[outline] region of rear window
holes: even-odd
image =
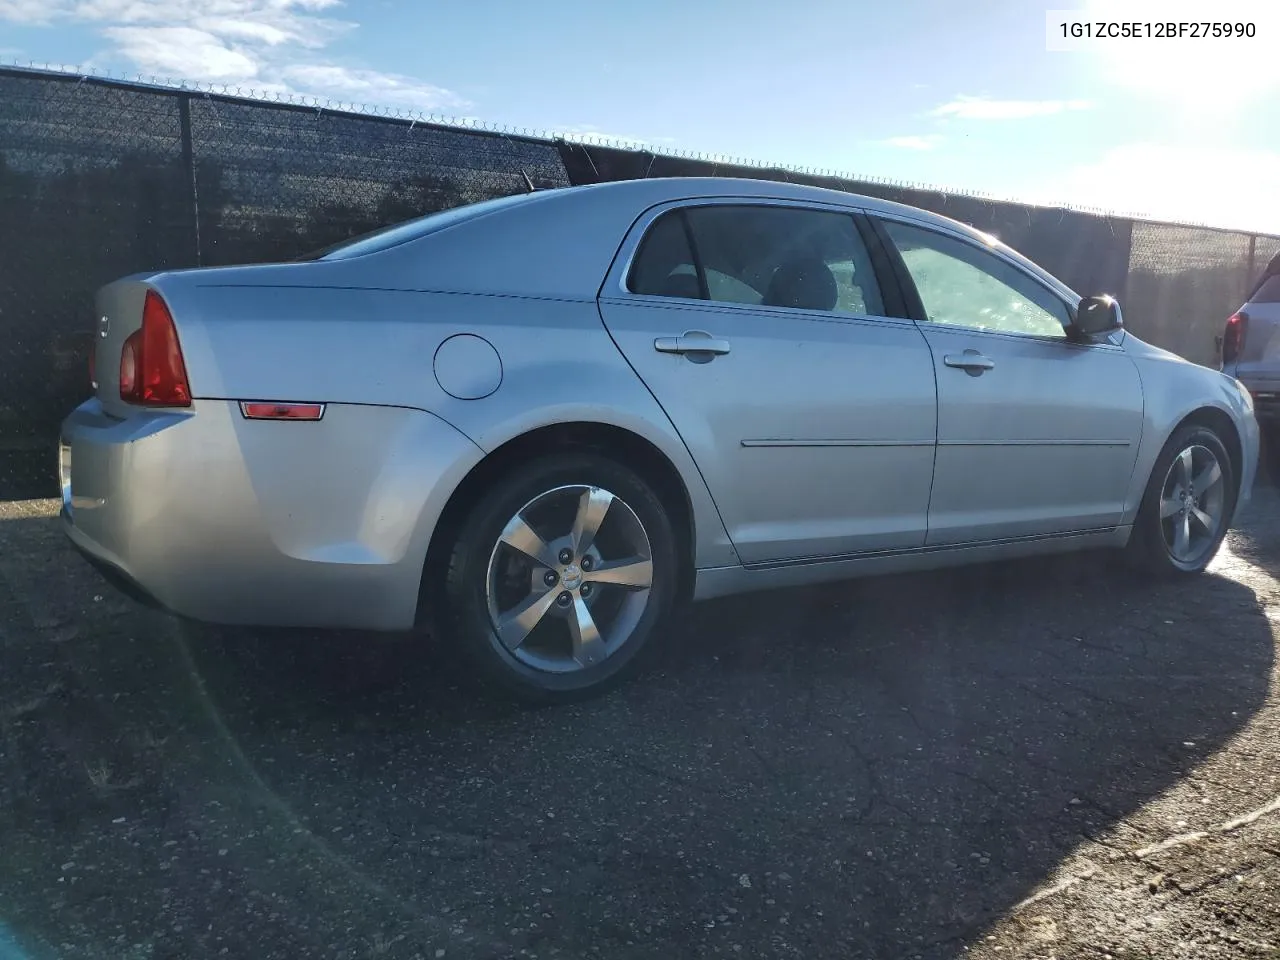
[[[1280,272],[1267,278],[1250,299],[1250,303],[1280,303]]]
[[[535,194],[524,193],[488,200],[456,207],[390,226],[335,244],[299,258],[300,261],[335,260],[349,259],[382,251],[417,239],[428,234],[471,218],[487,214],[525,201]]]

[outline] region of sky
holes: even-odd
[[[934,186],[1038,203],[1060,204],[1280,234],[1280,0],[788,0],[644,0],[451,0],[0,0],[0,62],[57,64],[202,82],[480,120],[522,130],[552,131]],[[1255,36],[1227,41],[1137,39],[1081,43],[1075,50],[1049,50],[1047,10],[1070,8],[1094,21],[1212,20],[1255,24]]]

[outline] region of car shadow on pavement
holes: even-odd
[[[49,519],[0,522],[0,546],[26,559],[4,566],[14,617],[3,633],[5,784],[0,790],[0,918],[31,944],[96,943],[75,956],[398,956],[639,956],[954,957],[1082,851],[1103,855],[1159,840],[1185,827],[1150,805],[1239,731],[1265,702],[1273,661],[1272,630],[1254,591],[1270,578],[1251,560],[1184,583],[1135,583],[1106,556],[1086,555],[725,598],[681,611],[646,674],[598,701],[533,711],[478,696],[456,677],[442,648],[407,638],[194,629],[111,594],[61,543]]]

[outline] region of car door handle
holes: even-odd
[[[960,354],[944,355],[943,362],[947,367],[962,369],[974,375],[979,375],[984,371],[993,369],[995,365],[992,360],[973,350],[967,350]]]
[[[703,331],[688,331],[681,336],[656,338],[654,342],[655,350],[664,353],[690,355],[690,359],[700,359],[697,355],[701,355],[701,363],[715,356],[728,354],[731,348],[727,340],[716,338]]]

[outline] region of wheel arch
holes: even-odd
[[[605,422],[576,420],[549,424],[524,431],[493,448],[456,484],[431,533],[423,566],[419,597],[418,621],[420,625],[440,598],[435,595],[453,543],[467,515],[486,490],[514,465],[554,449],[589,450],[602,454],[631,469],[649,484],[667,509],[677,541],[679,563],[679,599],[686,600],[692,596],[696,565],[696,514],[688,486],[672,460],[650,440],[629,429]]]
[[[1168,435],[1170,437],[1185,426],[1198,425],[1211,429],[1219,436],[1227,450],[1237,488],[1237,499],[1239,494],[1239,486],[1244,482],[1244,456],[1242,440],[1238,428],[1230,415],[1219,408],[1212,406],[1202,406],[1187,414],[1177,422]]]
[[[1226,448],[1235,477],[1237,502],[1246,499],[1245,483],[1252,440],[1243,433],[1226,380],[1214,374],[1215,381],[1208,382],[1199,375],[1210,372],[1188,364],[1139,364],[1139,372],[1142,377],[1145,409],[1142,436],[1126,496],[1122,523],[1129,526],[1135,522],[1160,454],[1177,431],[1190,424],[1202,425],[1215,431]]]
[[[1211,560],[1233,522],[1233,516],[1247,492],[1243,486],[1246,481],[1245,441],[1236,422],[1230,413],[1210,403],[1202,403],[1181,413],[1168,429],[1160,432],[1160,445],[1147,467],[1143,490],[1133,517],[1127,552],[1136,568],[1161,577],[1201,572]],[[1233,480],[1236,490],[1226,490],[1231,499],[1225,521],[1209,553],[1181,559],[1171,553],[1166,542],[1161,542],[1165,535],[1156,519],[1160,516],[1159,502],[1168,477],[1162,472],[1171,461],[1164,458],[1177,453],[1187,440],[1172,441],[1189,428],[1207,429],[1217,437],[1226,453],[1229,469],[1236,474]]]

